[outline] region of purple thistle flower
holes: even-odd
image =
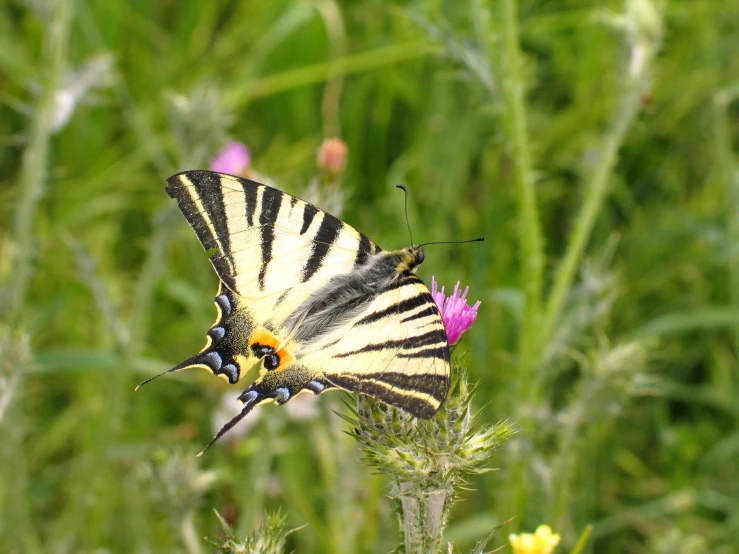
[[[251,155],[249,150],[244,143],[233,141],[229,141],[216,155],[211,162],[210,170],[223,173],[240,176],[244,176],[249,167]]]
[[[439,308],[446,331],[449,345],[453,345],[457,343],[461,337],[471,326],[477,318],[477,310],[481,303],[479,300],[473,306],[469,306],[466,299],[469,289],[467,286],[460,295],[460,281],[456,284],[452,295],[448,297],[445,294],[445,289],[443,286],[438,292],[438,284],[432,275],[432,287],[431,292],[434,300]]]

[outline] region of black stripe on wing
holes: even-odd
[[[399,372],[381,372],[377,373],[362,374],[362,378],[371,381],[381,381],[395,388],[403,390],[436,396],[439,391],[446,391],[446,386],[448,382],[448,378],[444,376],[435,374],[410,375]]]
[[[434,301],[430,293],[426,292],[422,292],[415,296],[406,299],[400,302],[378,311],[369,314],[357,322],[356,325],[366,325],[380,320],[387,317],[401,314],[430,303],[433,305]],[[429,305],[430,314],[434,314],[433,308]],[[407,320],[416,318],[412,317]]]
[[[169,196],[177,201],[178,206],[188,222],[195,232],[198,238],[205,250],[210,250],[217,247],[216,238],[214,233],[215,229],[210,225],[210,215],[201,211],[197,206],[189,191],[190,186],[183,178],[182,173],[169,178],[166,190]]]
[[[308,259],[302,271],[301,282],[308,282],[320,269],[332,246],[339,236],[344,224],[337,218],[325,212],[317,233],[312,238],[314,242]],[[317,210],[314,206],[308,204],[306,207],[306,212],[310,208]]]
[[[388,372],[384,373],[358,374],[346,373],[330,377],[330,381],[341,388],[370,395],[386,403],[404,410],[419,418],[428,419],[436,413],[445,400],[449,383],[448,376],[431,374],[419,375],[407,375],[402,373]]]
[[[300,231],[301,235],[305,234],[319,210],[319,209],[311,204],[305,204],[303,212],[303,218],[302,225]]]
[[[242,182],[245,198],[245,216],[249,227],[254,226],[254,217],[256,210],[259,189],[263,186],[253,182],[248,181]]]
[[[401,324],[411,321],[435,315],[440,315],[437,307],[434,303],[423,310],[405,317],[401,319]]]
[[[449,362],[450,358],[448,344],[438,345],[432,346],[420,350],[408,352],[399,352],[397,356],[401,358],[417,359],[424,358],[437,358]]]
[[[193,185],[198,196],[208,216],[216,238],[216,243],[220,243],[221,251],[222,255],[229,258],[231,253],[230,236],[228,228],[223,195],[219,176],[215,175],[208,175],[203,178],[193,181]]]
[[[360,241],[354,266],[356,268],[365,264],[370,255],[381,250],[378,246],[373,243],[368,237],[361,233],[360,234]]]
[[[404,350],[409,350],[426,346],[431,346],[439,349],[440,354],[439,358],[448,359],[448,350],[446,332],[442,329],[436,329],[421,334],[407,337],[403,339],[396,339],[375,343],[371,343],[357,349],[351,351],[334,354],[333,358],[344,358],[368,352],[379,351],[390,349],[400,349],[399,354]],[[447,347],[445,351],[443,347]]]
[[[275,236],[273,223],[277,220],[284,193],[269,187],[264,187],[263,190],[261,210],[259,218],[261,239],[261,247],[262,261],[258,277],[259,290],[263,291],[265,287],[265,278],[268,264],[272,261],[272,253]]]

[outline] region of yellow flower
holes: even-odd
[[[560,535],[553,533],[551,528],[547,525],[540,525],[533,534],[528,533],[514,534],[509,534],[509,541],[513,550],[513,554],[552,554],[560,541]]]

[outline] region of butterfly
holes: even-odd
[[[444,403],[449,387],[450,359],[447,337],[440,313],[427,287],[415,272],[424,259],[424,248],[415,246],[388,252],[347,224],[311,204],[272,187],[243,178],[207,171],[187,171],[168,178],[166,191],[176,202],[206,251],[214,251],[209,258],[221,282],[215,300],[217,319],[208,332],[203,350],[164,373],[200,366],[236,385],[257,364],[260,376],[238,397],[244,408],[218,432],[206,449],[258,405],[270,401],[283,405],[302,391],[317,394],[333,389],[364,393],[420,418],[431,418]]]

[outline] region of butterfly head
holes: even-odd
[[[425,256],[423,247],[417,246],[412,246],[398,252],[398,256],[396,270],[401,273],[407,273],[405,272],[415,273],[418,266],[423,263]]]

